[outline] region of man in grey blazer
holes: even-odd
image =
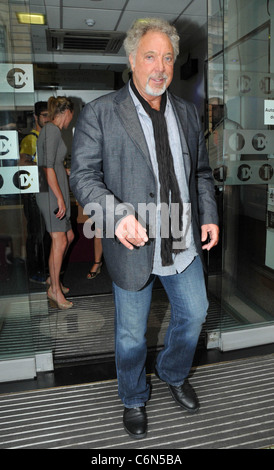
[[[163,20],[150,18],[136,21],[127,34],[124,44],[132,70],[132,80],[120,90],[100,98],[86,105],[77,122],[73,144],[70,184],[76,198],[82,206],[91,211],[102,231],[104,256],[109,273],[112,279],[115,304],[115,352],[119,395],[124,405],[123,425],[132,438],[145,438],[147,431],[146,403],[150,392],[146,379],[145,367],[147,350],[145,338],[153,285],[156,275],[160,278],[171,303],[171,320],[166,333],[164,349],[157,356],[156,371],[159,378],[166,382],[173,397],[179,406],[191,412],[199,410],[198,398],[187,379],[208,306],[204,278],[202,249],[210,250],[218,241],[218,221],[212,176],[197,110],[193,105],[173,95],[167,90],[172,80],[174,63],[178,52],[179,38],[175,28]]]

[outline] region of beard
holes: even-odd
[[[155,96],[161,96],[166,90],[166,82],[168,77],[165,75],[158,75],[160,76],[152,77],[152,76],[148,78],[145,90],[148,95]],[[165,82],[161,88],[157,89],[152,88],[149,84],[149,82],[150,78],[159,79],[165,79]]]
[[[41,122],[39,116],[38,118],[38,124],[40,127],[41,129],[44,125],[44,122]]]

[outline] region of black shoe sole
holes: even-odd
[[[129,431],[124,424],[124,428],[128,435],[133,438],[136,439],[142,439],[146,437],[147,436],[147,432],[140,434],[134,434]]]
[[[171,388],[169,384],[167,382],[168,387],[172,397],[177,404],[182,408],[193,414],[197,413],[198,412],[200,408],[199,406],[193,409],[194,408],[190,408],[184,405],[179,401],[177,399],[174,395]]]
[[[200,407],[199,405],[198,407],[193,409],[188,407],[184,405],[179,401],[177,399],[174,395],[172,391],[171,386],[160,377],[156,368],[155,369],[155,374],[158,379],[166,384],[168,387],[172,397],[177,404],[182,408],[193,414],[197,413],[199,411]]]

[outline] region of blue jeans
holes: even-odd
[[[156,368],[161,379],[172,385],[177,386],[181,385],[189,374],[201,329],[207,313],[208,303],[201,259],[197,257],[183,273],[167,276],[159,276],[170,302],[171,308],[171,319],[165,337],[163,350],[158,354]],[[116,364],[118,383],[118,393],[124,405],[129,408],[143,406],[149,398],[150,389],[146,381],[146,372],[145,368],[147,352],[146,337],[148,315],[150,311],[152,291],[155,275],[151,280],[142,290],[135,292],[122,289],[113,283],[113,289],[115,305],[115,344]]]

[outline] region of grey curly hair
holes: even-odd
[[[166,34],[169,38],[172,44],[174,53],[174,62],[179,53],[179,44],[180,38],[175,27],[169,23],[165,20],[158,18],[144,18],[135,20],[131,27],[128,31],[125,39],[123,44],[128,58],[131,53],[134,59],[135,58],[139,42],[142,37],[149,31],[155,31],[160,32]]]

